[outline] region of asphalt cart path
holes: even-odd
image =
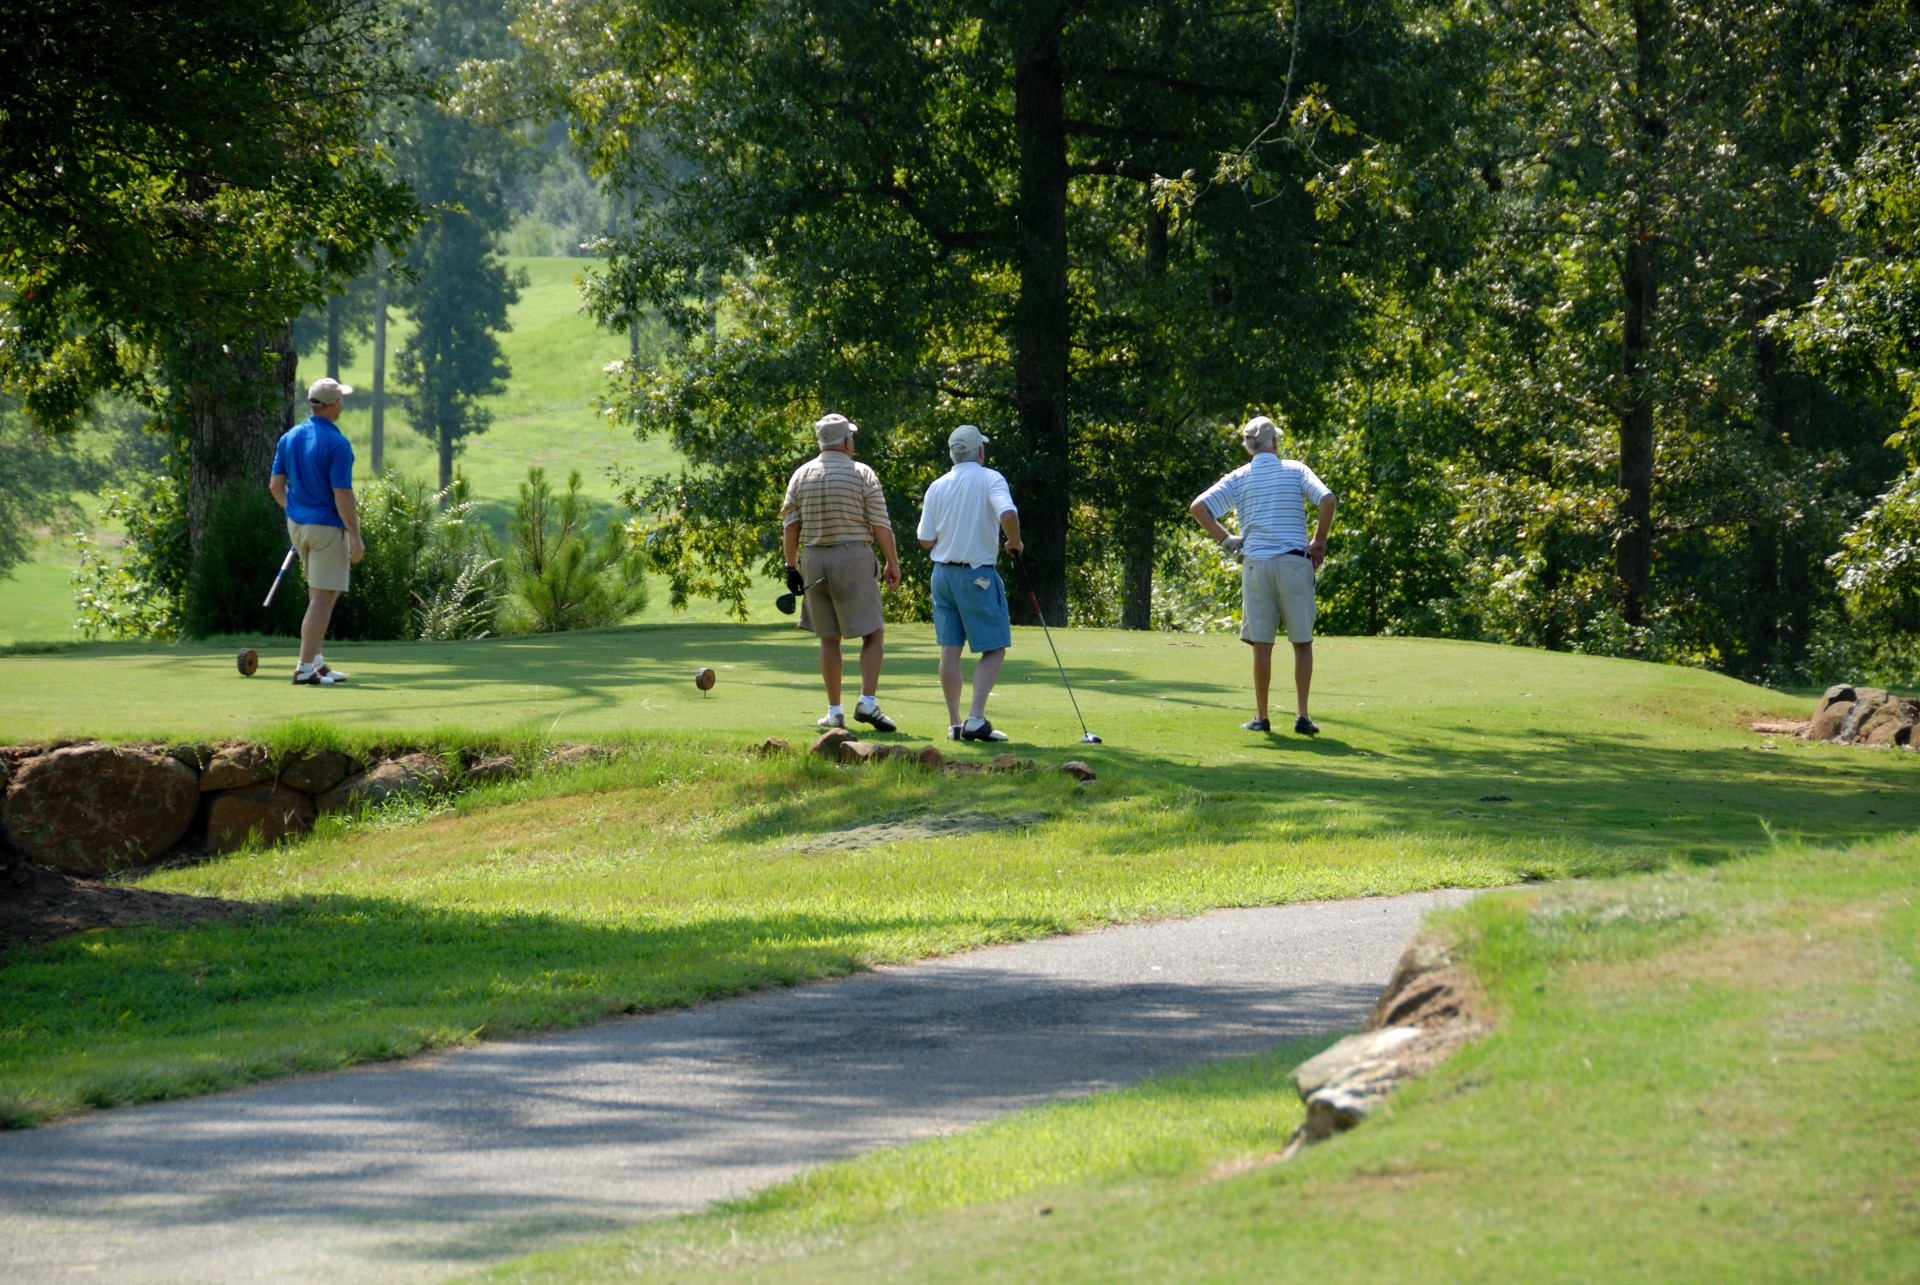
[[[37,1130],[0,1134],[0,1281],[437,1281],[527,1252],[740,1195],[824,1162],[978,1123],[1011,1111],[1132,1083],[1152,1074],[1261,1050],[1286,1039],[1357,1027],[1424,912],[1471,894],[1441,893],[1231,911],[997,948],[523,1041],[505,1042],[194,1100],[107,1111]]]

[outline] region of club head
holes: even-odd
[[[775,600],[776,609],[783,614],[791,616],[795,612],[797,595],[789,592],[777,596]]]
[[[1083,737],[1083,743],[1096,744],[1102,743],[1102,739],[1096,734],[1087,731]]]

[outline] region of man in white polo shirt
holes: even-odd
[[[933,558],[932,603],[936,641],[940,648],[939,676],[949,712],[949,739],[1004,742],[1008,736],[985,719],[985,706],[1010,644],[1010,619],[1004,587],[996,568],[1000,535],[1004,532],[1006,548],[1015,557],[1022,553],[1019,516],[1003,474],[984,466],[987,438],[971,424],[954,429],[948,442],[953,468],[927,488],[916,536]],[[969,643],[977,656],[970,713],[963,723],[958,713],[962,686],[961,649]]]
[[[1294,731],[1310,736],[1320,731],[1309,714],[1308,699],[1313,667],[1314,577],[1323,562],[1337,498],[1303,462],[1278,457],[1278,427],[1266,416],[1255,416],[1244,425],[1240,435],[1250,463],[1230,473],[1194,500],[1189,510],[1202,527],[1229,552],[1241,552],[1243,610],[1240,638],[1252,646],[1256,716],[1242,727],[1259,733],[1269,732],[1268,703],[1274,638],[1282,621],[1293,647],[1297,704]],[[1317,529],[1309,539],[1304,515],[1307,504],[1318,505]],[[1231,535],[1219,520],[1236,512],[1241,533]]]

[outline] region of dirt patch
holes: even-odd
[[[920,814],[887,819],[848,829],[831,832],[786,846],[784,850],[794,852],[840,851],[870,847],[905,841],[1016,829],[1041,823],[1049,819],[1043,813],[1023,813],[999,816],[973,811],[940,814]]]
[[[145,890],[129,886],[76,879],[26,862],[9,869],[0,865],[0,950],[50,941],[69,934],[97,928],[120,928],[146,925],[177,927],[228,920],[266,913],[266,908],[250,903]]]

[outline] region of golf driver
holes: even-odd
[[[793,592],[787,592],[776,597],[775,606],[780,613],[789,615],[794,614],[799,595]],[[825,583],[827,577],[823,576],[805,585],[805,590]]]
[[[290,547],[286,554],[263,602],[263,608],[270,606],[279,587],[295,556],[295,550]]]
[[[1033,609],[1046,637],[1072,704],[1083,731],[1082,743],[1101,744],[1101,738],[1087,729],[1061,662],[1056,648],[1053,643],[1022,555],[1016,554],[1012,557],[1020,569]]]

